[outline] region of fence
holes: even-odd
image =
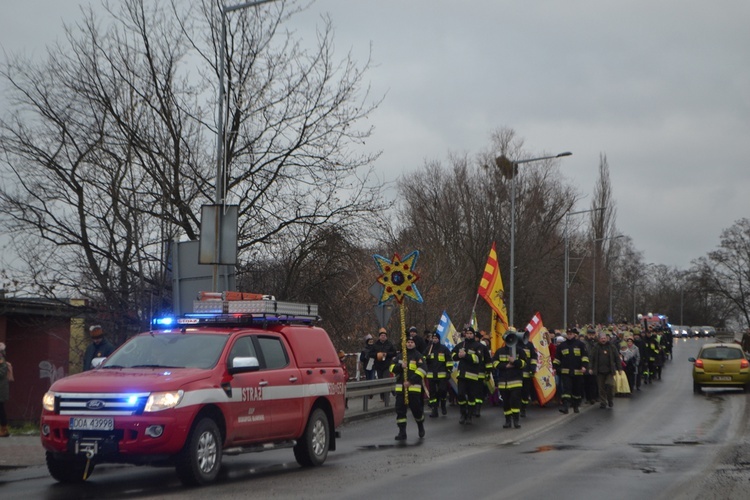
[[[368,406],[370,398],[375,395],[384,394],[384,406],[388,407],[390,403],[390,396],[394,386],[395,379],[391,377],[380,379],[353,381],[346,383],[346,396],[350,403],[354,402],[358,398],[362,398],[363,411],[368,411]]]

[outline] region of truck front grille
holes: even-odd
[[[56,412],[61,415],[83,415],[102,416],[133,415],[142,413],[150,393],[57,393],[56,398]]]

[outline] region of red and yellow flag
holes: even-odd
[[[493,354],[496,350],[505,345],[504,336],[507,330],[506,326],[502,322],[498,320],[498,316],[493,310],[492,314],[491,335],[491,350]]]
[[[549,347],[543,335],[546,330],[543,325],[541,315],[537,312],[526,327],[530,339],[537,351],[537,370],[533,379],[538,398],[539,404],[543,405],[550,401],[554,396],[556,391],[556,386],[552,362],[549,351]]]
[[[479,285],[478,294],[483,297],[496,314],[498,320],[504,327],[507,331],[508,325],[508,321],[506,309],[503,299],[504,288],[497,259],[496,246],[494,241]]]

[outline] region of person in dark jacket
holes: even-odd
[[[479,383],[479,372],[484,369],[483,345],[475,339],[475,330],[471,327],[466,327],[463,332],[464,340],[458,343],[451,352],[452,359],[457,365],[457,379],[458,393],[457,398],[461,414],[459,424],[471,424],[477,397],[482,392]]]
[[[653,334],[652,326],[647,328],[644,341],[645,351],[644,384],[651,384],[655,380],[660,379],[660,370],[662,353],[659,341]]]
[[[375,377],[374,363],[375,365],[375,353],[373,352],[374,338],[368,334],[365,338],[365,345],[359,356],[359,360],[365,375],[365,380],[373,380]]]
[[[596,375],[600,405],[600,408],[604,409],[608,406],[613,408],[614,396],[614,376],[617,371],[622,371],[622,366],[619,355],[619,351],[609,340],[605,333],[599,334],[599,343],[594,347],[589,355],[589,361],[590,371]]]
[[[374,368],[378,379],[382,379],[388,374],[388,370],[396,353],[396,349],[395,347],[388,338],[387,331],[385,328],[380,328],[378,335],[378,339],[374,342],[372,351],[375,356]]]
[[[596,377],[591,371],[587,371],[583,377],[583,398],[587,403],[592,404],[599,399],[597,382]],[[586,346],[587,352],[591,352],[598,343],[596,331],[593,327],[587,327],[586,336],[582,341]]]
[[[395,406],[397,422],[399,431],[395,438],[398,442],[406,439],[407,409],[411,410],[412,415],[417,423],[419,438],[423,438],[425,434],[424,421],[424,400],[422,392],[423,380],[426,374],[425,369],[426,365],[423,355],[416,349],[414,339],[410,338],[406,340],[407,353],[405,357],[402,353],[397,356],[390,367],[390,371],[396,376],[396,401]],[[408,404],[406,400],[405,395],[408,391]]]
[[[12,368],[10,364],[6,359],[6,347],[4,343],[0,341],[0,437],[9,437],[8,422],[4,404],[9,398],[9,386],[10,376],[12,373]]]
[[[496,350],[492,358],[494,367],[498,372],[496,385],[502,397],[505,420],[504,428],[511,428],[511,423],[516,428],[520,428],[519,416],[521,411],[521,402],[523,387],[524,368],[527,364],[525,351],[520,343],[515,348],[504,345]]]
[[[92,369],[92,361],[96,358],[106,358],[114,352],[115,348],[108,340],[104,338],[103,330],[100,325],[92,325],[89,330],[90,337],[92,342],[87,348],[84,354],[83,363],[83,371],[87,371]]]
[[[533,392],[533,382],[534,376],[537,370],[538,354],[533,342],[525,336],[523,341],[518,347],[523,350],[525,357],[525,364],[523,368],[523,385],[521,395],[520,417],[526,417],[526,408],[530,403]]]
[[[640,391],[641,383],[645,383],[645,377],[644,373],[646,369],[646,352],[645,343],[642,338],[640,333],[637,329],[633,335],[634,345],[638,348],[639,352],[639,362],[636,373],[635,382],[636,391]]]
[[[424,354],[427,346],[425,341],[423,337],[419,335],[416,326],[411,326],[408,331],[408,338],[414,339],[416,348],[419,352]]]
[[[443,415],[447,414],[446,402],[448,393],[448,379],[452,371],[453,363],[450,350],[446,346],[441,343],[439,334],[436,331],[432,336],[431,342],[425,354],[429,395],[429,405],[431,408],[430,418],[438,417],[438,406],[439,404]]]
[[[488,380],[492,375],[493,370],[492,365],[492,354],[489,345],[488,339],[481,338],[479,335],[475,335],[475,337],[481,347],[480,362],[482,366],[479,372],[477,392],[475,398],[475,403],[473,417],[481,417],[481,408],[484,402],[489,397],[489,389],[487,384]]]
[[[556,355],[553,365],[560,377],[560,389],[562,406],[560,412],[567,414],[571,405],[575,414],[580,412],[579,408],[583,392],[583,376],[587,370],[589,361],[586,348],[582,341],[578,339],[578,328],[569,328],[566,332],[567,339],[557,346]]]

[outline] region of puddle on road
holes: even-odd
[[[572,445],[544,445],[536,448],[536,449],[524,452],[525,454],[540,453],[548,452],[553,451],[559,451],[576,450],[581,449],[581,447]]]

